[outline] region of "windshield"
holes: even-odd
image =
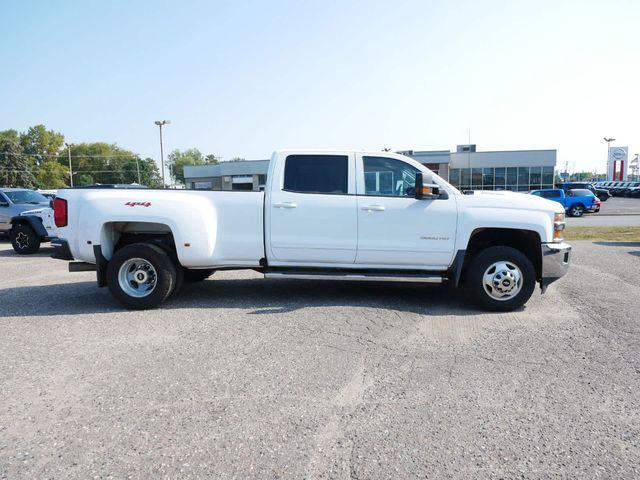
[[[37,192],[28,190],[18,190],[14,191],[4,191],[3,193],[15,204],[31,204],[48,203],[49,200],[41,194]]]

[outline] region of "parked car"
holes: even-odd
[[[635,186],[631,187],[627,193],[627,196],[634,198],[639,198],[640,196],[640,183],[639,183]]]
[[[600,200],[590,190],[584,189],[575,189],[566,191],[562,189],[541,189],[532,191],[531,190],[530,194],[558,202],[564,207],[568,215],[575,217],[581,217],[585,212],[594,213],[600,211]]]
[[[628,197],[632,197],[637,196],[636,194],[640,188],[640,182],[628,182],[620,191],[620,195],[623,196]]]
[[[585,189],[589,190],[593,193],[602,201],[606,201],[612,196],[610,192],[603,187],[599,187],[590,182],[566,182],[564,183],[556,184],[554,188],[559,188],[565,190],[565,191],[575,189]]]
[[[38,192],[26,189],[4,188],[0,190],[0,232],[9,235],[14,251],[19,254],[32,254],[38,251],[42,242],[49,241],[57,236],[53,216],[53,211],[50,205],[51,201]]]
[[[32,190],[20,188],[0,188],[0,233],[8,235],[12,227],[11,222],[11,218],[27,210],[32,210],[38,207],[44,207],[49,206],[50,200],[45,197],[41,194]]]
[[[45,190],[39,189],[36,191],[49,199],[49,200],[53,200],[56,196],[57,194],[57,190]]]
[[[475,303],[486,309],[509,311],[526,303],[538,282],[543,292],[548,284],[567,273],[571,247],[562,240],[565,210],[554,202],[512,192],[478,191],[466,196],[422,164],[403,155],[388,152],[308,151],[277,151],[271,159],[265,192],[242,192],[166,190],[70,189],[60,191],[53,205],[60,238],[54,242],[55,257],[70,261],[70,271],[97,271],[98,286],[107,286],[114,297],[128,309],[156,308],[179,288],[185,276],[202,280],[218,269],[251,269],[263,273],[266,278],[285,279],[412,282],[463,286]]]
[[[631,182],[627,182],[617,181],[618,182],[613,182],[609,190],[612,196],[621,196],[622,192],[626,187],[626,185]]]

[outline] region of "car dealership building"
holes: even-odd
[[[501,190],[524,191],[543,188],[553,188],[556,162],[556,150],[534,150],[490,151],[480,152],[476,150],[476,145],[458,145],[455,152],[446,150],[434,151],[423,151],[411,150],[397,152],[406,155],[423,164],[462,190]],[[266,182],[269,160],[222,162],[218,164],[184,167],[184,172],[186,188],[214,190],[249,190],[258,191]]]

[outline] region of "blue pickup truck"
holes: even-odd
[[[538,196],[561,203],[564,207],[568,215],[575,217],[580,217],[586,212],[594,213],[600,211],[600,200],[590,190],[584,189],[574,189],[570,190],[556,189],[531,190],[530,194]]]

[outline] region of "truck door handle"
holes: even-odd
[[[297,204],[296,204],[292,202],[282,202],[278,203],[274,203],[273,206],[276,208],[286,208],[288,209],[297,208]]]
[[[375,204],[373,205],[366,205],[360,208],[363,210],[366,211],[384,211],[385,209],[385,207],[381,205]]]

